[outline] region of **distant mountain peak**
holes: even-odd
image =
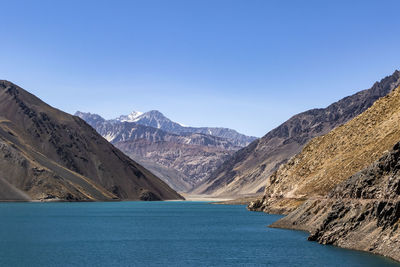
[[[177,122],[175,122],[165,116],[164,114],[157,110],[151,110],[147,112],[132,111],[129,115],[122,115],[117,118],[109,121],[115,123],[134,123],[140,125],[147,126],[162,130],[166,132],[180,135],[184,135],[187,133],[200,133],[213,136],[224,138],[236,146],[244,147],[256,139],[256,137],[248,136],[239,133],[232,129],[217,127],[190,127]],[[88,113],[77,112],[75,115],[80,117],[91,124],[95,124],[99,121],[101,123],[105,121],[100,116],[96,117],[92,114]]]
[[[170,128],[171,126],[175,124],[179,126],[179,127],[183,127],[181,125],[172,121],[160,112],[161,111],[155,110],[151,110],[149,111],[144,113],[142,112],[134,111],[128,115],[122,115],[120,116],[116,119],[114,120],[121,122],[136,122],[136,123],[160,129]]]
[[[165,117],[160,111],[156,110],[151,110],[145,113],[158,116],[162,116]]]
[[[137,120],[139,116],[140,117],[143,113],[144,112],[136,111],[132,111],[131,113],[127,115],[123,115],[119,116],[116,120],[123,122],[133,122]]]
[[[171,120],[167,118],[164,114],[157,110],[151,110],[149,111],[144,113],[140,116],[141,118],[146,117],[150,117],[160,119],[166,120],[170,121]]]

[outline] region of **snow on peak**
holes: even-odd
[[[139,111],[138,111],[134,111],[132,112],[128,115],[122,115],[118,118],[117,119],[118,121],[125,122],[132,122],[136,121],[138,117],[139,117],[144,113]]]
[[[135,111],[131,112],[128,116],[129,118],[133,120],[134,119],[135,119],[143,114],[143,112],[138,111]]]

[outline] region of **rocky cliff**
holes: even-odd
[[[0,191],[0,200],[63,200],[72,201],[95,200],[132,200],[183,199],[180,195],[146,169],[126,156],[103,138],[92,128],[80,118],[69,115],[48,105],[36,97],[17,86],[7,81],[0,81],[0,183],[3,187]]]
[[[309,240],[317,241],[323,244],[331,244],[346,248],[362,250],[390,257],[400,262],[400,143],[397,143],[391,151],[386,153],[378,160],[363,170],[355,174],[335,187],[326,196],[307,200],[305,203],[284,218],[274,223],[271,227],[276,227],[303,230],[310,232]]]
[[[333,129],[349,121],[369,108],[378,99],[385,96],[395,88],[400,85],[400,72],[396,71],[391,75],[374,84],[370,89],[362,91],[347,97],[323,109],[315,109],[304,112],[294,116],[284,123],[261,138],[253,142],[248,146],[240,150],[228,159],[207,179],[193,191],[194,193],[218,195],[225,195],[236,196],[243,194],[262,192],[268,180],[267,178],[282,164],[287,162],[290,158],[299,153],[306,143],[315,137],[323,135],[329,132]],[[336,145],[340,145],[342,143],[332,144],[331,150],[334,150]],[[359,169],[364,166],[358,166],[351,171]],[[313,168],[322,169],[316,164]],[[327,188],[331,188],[332,184],[329,182]],[[346,176],[351,173],[346,172],[342,178]],[[320,157],[324,157],[324,153],[321,153]],[[335,159],[341,161],[340,157]],[[351,131],[347,134],[352,135]],[[387,149],[389,144],[384,147]],[[310,170],[311,173],[316,170]],[[330,150],[326,150],[331,154]]]

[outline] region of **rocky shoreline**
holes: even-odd
[[[293,212],[269,226],[273,228],[279,228],[305,231],[311,233],[307,240],[316,242],[326,245],[332,245],[344,248],[369,252],[375,254],[384,256],[400,262],[400,249],[398,223],[391,222],[385,218],[388,217],[396,218],[395,213],[398,212],[399,202],[385,202],[373,201],[367,204],[358,202],[353,200],[345,202],[334,200],[336,201],[328,200],[314,200],[308,201],[295,212]],[[396,210],[392,208],[396,206]]]
[[[248,207],[249,210],[286,214],[287,216],[272,224],[271,227],[306,231],[310,233],[308,240],[340,247],[368,252],[388,257],[400,262],[400,143],[397,143],[391,151],[386,153],[378,160],[365,169],[353,175],[349,179],[338,185],[328,194],[324,197],[317,197],[297,200],[304,202],[296,209],[287,204],[296,200],[282,198],[269,201],[265,195],[263,199],[251,203]],[[276,203],[283,204],[280,206]]]

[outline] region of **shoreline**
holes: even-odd
[[[210,202],[217,205],[246,205],[260,197],[259,195],[244,196],[238,197],[228,197],[230,196],[223,197],[219,197],[208,195],[192,195],[184,193],[178,193],[184,197],[184,199],[172,199],[158,200],[161,201],[199,201]],[[74,200],[52,199],[31,199],[29,200],[0,200],[0,203],[20,202],[25,203],[38,203],[61,202],[69,202],[73,203],[78,202],[116,202],[133,201],[137,201],[152,202],[150,201],[146,201],[137,199],[133,200],[128,199],[120,200],[122,199],[99,200],[93,200],[89,199],[85,200]]]
[[[339,248],[348,250],[357,251],[370,254],[381,257],[386,258],[399,264],[400,267],[400,260],[398,260],[389,255],[385,255],[374,252],[356,248],[357,247],[348,247],[340,246],[332,244],[322,244],[317,241],[309,240],[308,239],[305,241],[311,242],[315,242],[321,245],[331,246]],[[283,224],[279,224],[273,225],[280,220],[278,220],[270,225],[266,226],[270,228],[289,230],[292,231],[300,231],[310,234],[312,233],[308,230],[303,229],[300,227],[298,228]],[[269,214],[271,213],[267,213],[265,214]]]
[[[199,201],[216,202],[229,201],[233,200],[233,198],[223,197],[217,197],[205,195],[192,195],[181,193],[180,194],[186,199],[182,201]]]
[[[325,244],[321,243],[316,240],[309,240],[308,238],[311,236],[313,229],[306,225],[296,224],[292,224],[292,222],[288,217],[287,219],[287,215],[281,214],[267,213],[269,212],[260,211],[248,210],[251,212],[262,212],[269,215],[280,215],[285,216],[269,225],[266,226],[270,228],[283,229],[293,231],[299,231],[307,233],[309,235],[306,241],[311,242],[316,242],[320,245],[327,245],[349,250],[357,251],[367,253],[386,258],[399,264],[400,267],[400,258],[396,258],[393,256],[389,255],[385,255],[381,253],[375,251],[371,251],[354,246],[348,245],[350,246],[343,246],[335,244]]]
[[[0,200],[0,203],[77,203],[100,202],[187,202],[196,201],[213,202],[217,203],[227,201],[231,201],[235,199],[231,198],[222,198],[207,196],[193,196],[189,197],[189,196],[184,199],[168,199],[162,200],[148,201],[137,199],[127,199],[119,200],[121,199],[107,200],[68,200],[58,199],[38,200],[34,199],[28,200]]]

